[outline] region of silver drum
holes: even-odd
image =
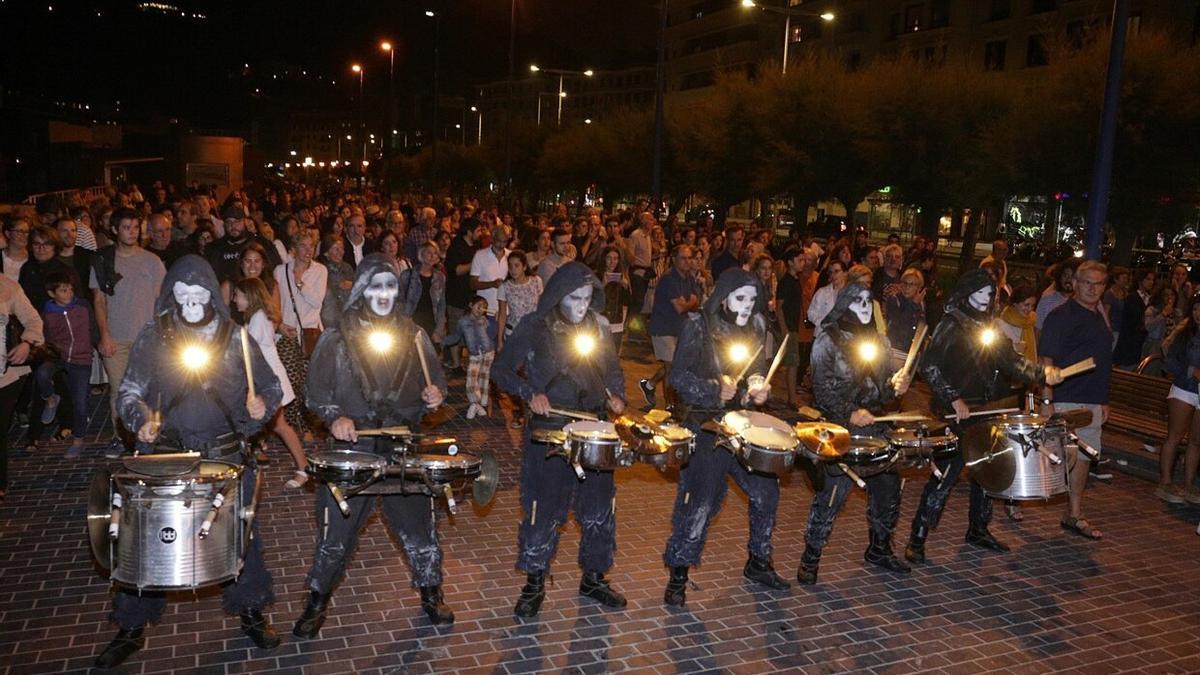
[[[794,464],[796,451],[799,443],[791,426],[778,418],[758,411],[738,410],[726,413],[721,419],[721,426],[733,435],[724,440],[745,468],[756,472],[781,476],[789,472]]]
[[[632,460],[625,452],[620,438],[613,423],[604,421],[578,420],[562,427],[565,434],[565,448],[568,462],[576,467],[600,471],[611,471],[621,466],[628,466]]]
[[[1003,433],[1008,440],[1006,448],[1015,460],[1015,474],[1010,486],[1004,490],[986,492],[993,497],[1015,500],[1038,500],[1050,498],[1068,491],[1067,453],[1071,450],[1065,441],[1066,427],[1039,415],[1006,415],[989,423],[995,430]]]
[[[243,561],[245,529],[251,526],[243,521],[242,512],[247,500],[241,485],[242,467],[221,461],[196,461],[188,472],[170,476],[139,474],[137,462],[126,460],[126,471],[112,475],[113,505],[119,507],[119,531],[112,547],[111,579],[121,585],[142,590],[190,590],[221,583],[238,577]],[[223,494],[221,505],[206,535],[201,539],[202,526],[213,510],[214,498]]]

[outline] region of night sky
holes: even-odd
[[[357,90],[357,79],[348,69],[355,60],[366,66],[367,101],[386,92],[387,55],[377,47],[382,38],[397,44],[396,77],[401,94],[423,95],[432,88],[434,20],[425,16],[426,8],[441,12],[441,83],[443,95],[462,95],[472,83],[503,79],[508,69],[508,0],[217,0],[155,0],[187,12],[205,14],[204,20],[138,9],[139,0],[0,0],[0,83],[8,90],[89,104],[98,114],[120,100],[122,115],[167,115],[210,126],[239,125],[272,109],[347,105]],[[568,69],[619,67],[653,62],[656,11],[653,0],[517,0],[516,77],[526,77],[529,63]]]

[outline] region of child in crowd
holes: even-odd
[[[49,299],[41,310],[49,356],[37,367],[35,378],[37,395],[45,401],[41,418],[42,424],[50,424],[54,420],[61,397],[55,391],[55,378],[60,371],[65,371],[73,416],[70,435],[71,443],[66,454],[66,458],[78,458],[83,448],[82,438],[87,428],[87,402],[89,393],[93,346],[99,342],[99,333],[90,304],[85,300],[76,297],[71,277],[66,271],[56,270],[48,273],[45,286]],[[64,431],[64,440],[69,435]]]
[[[445,345],[454,345],[461,341],[466,343],[469,354],[469,363],[466,378],[466,389],[469,405],[466,415],[467,419],[472,419],[477,416],[487,416],[487,408],[489,400],[490,371],[495,355],[495,346],[488,333],[487,308],[487,300],[481,296],[476,296],[469,302],[468,311],[458,322],[453,333],[446,338]]]

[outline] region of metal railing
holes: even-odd
[[[22,204],[36,205],[39,200],[45,197],[53,197],[66,198],[70,196],[78,194],[86,200],[89,200],[105,196],[106,186],[93,186],[93,187],[62,190],[29,195],[23,200]]]

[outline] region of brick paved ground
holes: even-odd
[[[484,513],[467,507],[440,525],[446,554],[447,598],[458,616],[453,628],[439,629],[427,625],[400,549],[375,518],[369,526],[318,640],[300,643],[287,632],[304,603],[303,581],[313,548],[312,494],[282,488],[289,471],[282,450],[274,450],[260,522],[278,599],[269,613],[286,640],[271,653],[258,652],[220,609],[219,594],[209,591],[172,601],[161,624],[150,628],[147,649],[132,658],[122,672],[527,672],[538,671],[737,672],[1025,672],[1082,671],[1200,672],[1200,613],[1194,589],[1198,566],[1195,510],[1167,509],[1149,495],[1150,484],[1125,476],[1088,490],[1085,512],[1107,537],[1101,544],[1065,535],[1058,525],[1063,502],[1028,507],[1023,524],[998,521],[993,530],[1014,546],[1010,555],[988,555],[963,545],[967,490],[957,488],[941,525],[928,542],[932,564],[905,578],[865,569],[860,557],[866,542],[863,495],[850,499],[826,552],[819,587],[767,593],[742,582],[747,515],[746,499],[734,488],[713,528],[703,565],[694,572],[686,610],[667,609],[660,603],[665,574],[661,559],[675,489],[674,478],[644,467],[619,472],[617,559],[610,578],[630,599],[626,612],[606,611],[576,596],[578,528],[572,523],[564,533],[546,603],[538,621],[515,621],[510,611],[523,579],[513,568],[518,517],[516,433],[501,418],[468,422],[459,416],[446,426],[471,446],[495,449],[503,467],[501,491]],[[106,463],[98,445],[108,434],[101,430],[83,460],[66,462],[58,445],[13,461],[13,484],[0,518],[0,672],[83,672],[115,630],[106,622],[110,589],[93,564],[84,538],[85,490],[93,469]],[[798,473],[785,482],[775,539],[777,567],[791,579],[798,563],[811,492]],[[902,521],[910,519],[923,476],[912,474],[905,489]],[[645,362],[633,359],[629,370],[644,373]],[[461,383],[451,403],[461,404]]]

